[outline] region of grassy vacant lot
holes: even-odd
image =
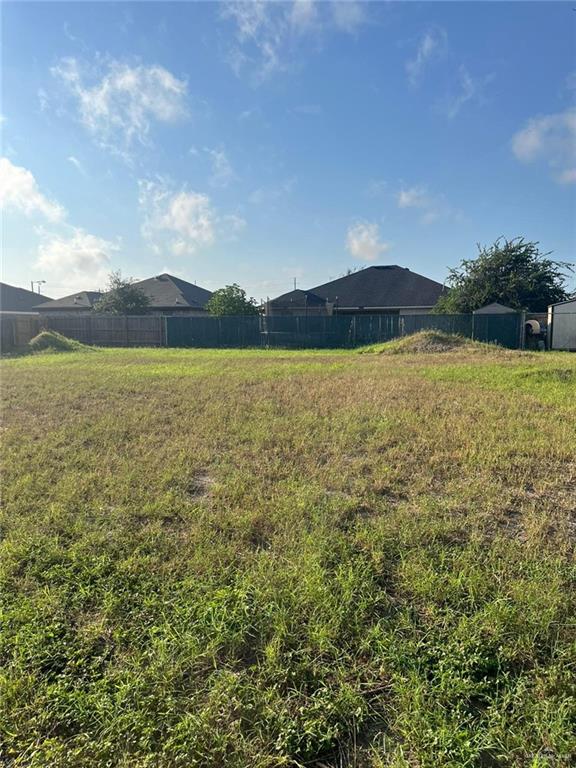
[[[575,543],[576,539],[576,355],[460,351],[437,355],[242,351],[106,350],[32,356],[3,362],[4,439],[3,504],[1,516],[0,761],[9,766],[268,768],[279,766],[480,766],[558,766],[576,761]]]

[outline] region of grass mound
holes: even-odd
[[[493,351],[497,346],[476,341],[460,335],[434,330],[425,330],[394,340],[361,348],[359,353],[392,354],[435,353],[442,353],[458,351]]]
[[[68,352],[84,350],[91,348],[86,345],[76,340],[68,338],[61,334],[55,331],[42,331],[32,339],[31,339],[28,346],[32,352],[50,351],[57,352]]]

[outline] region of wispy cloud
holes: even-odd
[[[400,209],[417,209],[420,213],[422,223],[429,224],[442,218],[457,218],[461,215],[449,205],[443,195],[437,194],[432,194],[425,185],[418,184],[410,186],[402,186],[396,194],[396,200],[397,204]]]
[[[390,244],[382,241],[378,224],[373,222],[363,221],[358,221],[349,226],[346,237],[346,248],[355,259],[369,262],[374,261],[383,253],[387,251],[391,248]]]
[[[570,108],[563,112],[531,118],[524,127],[515,134],[512,139],[512,149],[515,155],[521,162],[528,163],[543,161],[552,169],[553,177],[558,183],[565,184],[576,183],[576,109]]]
[[[236,175],[224,149],[204,148],[204,152],[208,155],[211,161],[212,171],[210,182],[213,187],[224,188],[236,179]]]
[[[383,179],[374,179],[369,182],[366,191],[369,197],[379,197],[383,195],[386,191],[388,187],[388,182]]]
[[[91,69],[74,58],[64,58],[51,70],[54,77],[65,86],[76,107],[79,120],[99,144],[122,154],[136,143],[147,144],[152,125],[157,122],[170,123],[182,118],[187,114],[187,83],[160,66],[131,65],[112,59],[97,62]]]
[[[75,156],[69,156],[67,159],[76,169],[81,175],[85,176],[87,175],[83,165],[82,164]]]
[[[355,34],[361,26],[367,23],[368,19],[367,10],[367,4],[353,0],[337,0],[331,3],[332,14],[335,25],[340,30],[349,34]]]
[[[291,194],[297,183],[296,177],[291,177],[276,184],[260,187],[256,189],[249,195],[248,200],[251,204],[258,205],[273,203]]]
[[[119,250],[119,244],[93,235],[80,228],[71,227],[69,234],[57,235],[39,230],[43,241],[39,246],[36,266],[51,276],[52,280],[68,287],[72,290],[96,288],[104,284],[111,262],[111,254]]]
[[[53,222],[62,221],[66,215],[65,209],[58,203],[41,192],[32,173],[24,167],[14,165],[7,157],[1,157],[0,162],[0,204],[3,209],[17,211],[29,216],[39,215],[46,220]]]
[[[466,104],[470,102],[480,104],[485,101],[485,88],[494,78],[494,74],[490,74],[480,77],[472,76],[466,67],[463,64],[458,71],[458,78],[456,86],[452,93],[447,95],[443,100],[438,103],[438,109],[450,120],[455,118]]]
[[[414,56],[406,62],[405,66],[409,81],[412,85],[416,85],[420,79],[425,69],[431,62],[442,54],[446,50],[447,35],[444,29],[440,27],[431,27],[423,33],[418,42],[417,48]]]
[[[28,169],[14,165],[11,161],[3,157],[0,161],[0,205],[3,210],[19,212],[38,222],[34,228],[40,240],[36,265],[51,282],[56,282],[73,290],[92,288],[103,283],[110,261],[110,254],[119,249],[119,245],[74,226],[67,221],[67,213],[63,206],[41,192],[33,175]]]
[[[321,104],[300,104],[291,108],[289,112],[296,115],[309,116],[318,116],[322,115],[323,110]]]
[[[290,2],[269,2],[265,0],[252,0],[248,2],[228,2],[223,7],[222,18],[235,26],[235,43],[227,50],[226,59],[237,75],[248,73],[255,84],[262,83],[278,72],[287,71],[301,56],[299,46],[301,41],[313,35],[317,37],[329,28],[348,33],[355,33],[367,20],[365,5],[351,0],[347,2],[322,3],[311,0],[294,0]]]
[[[139,203],[144,215],[143,235],[157,251],[159,251],[158,238],[167,235],[170,251],[177,255],[196,252],[198,249],[213,246],[215,239],[215,226],[216,214],[208,195],[184,188],[174,191],[164,180],[150,181],[142,180],[140,184]]]
[[[182,186],[178,187],[165,178],[154,180],[140,180],[139,185],[139,203],[143,217],[142,234],[149,244],[157,253],[167,249],[172,253],[179,256],[196,253],[211,248],[216,242],[218,237],[233,239],[247,226],[245,220],[238,214],[220,214],[214,206],[209,195]]]

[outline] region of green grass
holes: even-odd
[[[17,358],[2,362],[3,428],[3,504],[0,516],[0,764],[17,767],[120,768],[330,766],[413,768],[572,765],[576,757],[575,513],[576,509],[576,356],[492,351],[479,355],[465,349],[448,354],[358,355],[353,352],[162,350],[98,350]]]

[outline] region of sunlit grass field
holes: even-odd
[[[576,355],[502,352],[386,355],[327,352],[168,350],[90,350],[6,360],[2,364],[3,452],[0,563],[0,764],[21,767],[220,768],[325,767],[568,766],[576,762]]]

